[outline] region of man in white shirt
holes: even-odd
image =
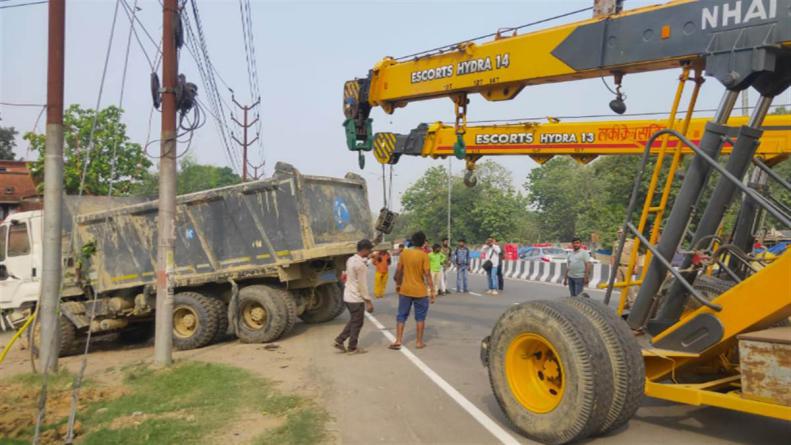
[[[373,248],[372,242],[366,239],[357,242],[357,253],[348,259],[346,265],[346,280],[343,299],[350,314],[350,319],[339,336],[335,339],[334,347],[343,352],[356,353],[362,353],[367,352],[357,346],[359,334],[364,324],[364,311],[373,312],[373,306],[368,292],[367,279],[367,260]],[[349,339],[348,348],[344,344]]]
[[[486,293],[492,295],[498,295],[497,291],[499,286],[498,271],[500,264],[500,247],[494,243],[494,239],[490,237],[487,239],[486,243],[481,252],[481,257],[485,266],[490,263],[491,267],[487,269],[488,283],[488,289]]]

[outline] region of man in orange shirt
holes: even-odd
[[[391,264],[391,258],[387,250],[380,251],[373,257],[372,261],[376,269],[374,285],[374,294],[375,298],[383,298],[386,290],[388,275],[389,277],[389,267]]]
[[[427,242],[424,232],[417,232],[411,237],[412,248],[403,251],[400,256],[395,276],[396,291],[399,295],[397,322],[396,341],[388,347],[397,350],[401,348],[406,320],[409,316],[412,306],[415,306],[415,315],[417,335],[416,340],[416,346],[419,350],[425,347],[423,336],[425,328],[425,321],[430,304],[434,303],[436,296],[433,290],[433,286],[428,255],[421,248]]]

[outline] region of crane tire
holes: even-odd
[[[613,374],[613,399],[606,419],[599,429],[594,434],[603,435],[617,429],[627,423],[637,410],[643,398],[645,382],[645,368],[640,346],[630,328],[614,311],[603,304],[593,300],[589,298],[567,298],[562,301],[568,305],[574,307],[581,313],[594,325],[596,334],[601,338],[607,351]]]
[[[529,438],[551,445],[563,444],[582,439],[599,430],[607,418],[613,395],[613,375],[605,346],[598,336],[590,335],[595,329],[592,323],[576,308],[561,302],[540,300],[513,306],[502,315],[493,329],[489,344],[488,368],[491,387],[498,403],[514,427]]]
[[[316,304],[308,306],[305,310],[299,317],[306,323],[321,323],[330,321],[336,318],[343,312],[345,305],[344,305],[342,293],[336,282],[319,286],[315,290]]]
[[[199,348],[210,344],[217,334],[219,314],[219,308],[215,303],[215,299],[193,291],[183,291],[175,294],[173,298],[173,347],[179,350],[187,350]]]
[[[237,335],[243,343],[263,343],[275,341],[283,334],[288,320],[288,314],[286,309],[279,301],[277,290],[265,285],[251,285],[240,289],[239,294],[239,311]]]

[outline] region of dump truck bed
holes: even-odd
[[[354,254],[357,240],[373,237],[372,216],[368,203],[366,183],[361,177],[350,173],[343,179],[303,175],[288,164],[278,163],[273,178],[180,196],[177,200],[174,285],[178,287],[256,277],[300,278],[291,273],[299,271],[291,267],[296,263],[327,259]],[[95,253],[90,257],[89,279],[95,291],[101,293],[114,290],[155,284],[158,201],[154,200],[98,212],[83,213],[74,217],[73,241],[80,251],[91,250],[83,247],[95,245]]]

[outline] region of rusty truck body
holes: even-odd
[[[374,236],[365,180],[351,173],[343,179],[303,175],[288,164],[278,163],[272,178],[178,196],[174,267],[171,273],[174,285],[173,328],[174,347],[185,350],[204,346],[231,332],[247,343],[274,341],[290,330],[299,318],[307,322],[323,322],[336,318],[344,309],[339,277],[347,258],[355,252],[356,241]],[[76,351],[88,330],[95,334],[114,333],[130,338],[148,335],[153,328],[156,287],[157,202],[133,198],[66,197],[63,239],[64,276],[59,330],[62,354]],[[41,211],[12,214],[0,227],[0,308],[6,311],[31,308],[39,298],[38,271],[41,267]]]

